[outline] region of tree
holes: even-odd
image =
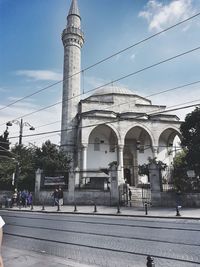
[[[56,145],[51,143],[50,141],[46,141],[41,148],[37,147],[27,147],[23,145],[15,145],[10,151],[10,157],[4,157],[4,161],[0,160],[0,187],[3,189],[14,189],[12,186],[12,177],[14,172],[17,173],[16,180],[17,178],[18,189],[22,190],[25,189],[32,191],[34,190],[35,180],[35,171],[39,168],[43,170],[46,175],[53,176],[59,171],[62,172],[69,170],[70,163],[69,159],[63,151],[59,149]]]
[[[13,173],[15,172],[16,166],[15,162],[11,159],[7,158],[2,159],[0,161],[0,186],[1,190],[11,190],[13,188],[12,183]]]
[[[15,169],[18,188],[22,190],[25,189],[32,191],[34,190],[35,180],[35,168],[34,161],[35,153],[35,149],[31,147],[27,147],[23,145],[15,145],[11,150],[11,151],[15,157]]]
[[[149,170],[150,166],[152,163],[156,164],[159,168],[160,173],[161,171],[166,169],[167,165],[163,162],[159,160],[159,161],[155,158],[151,159],[153,158],[149,157],[148,160],[150,162],[146,163],[145,163],[141,165],[139,165],[139,169],[138,174],[142,176],[146,175],[148,177],[148,181],[150,181],[149,176]]]
[[[36,148],[35,153],[35,169],[39,168],[43,170],[47,175],[54,175],[56,171],[65,171],[69,170],[71,160],[68,157],[64,152],[64,151],[59,149],[55,144],[53,144],[48,140],[43,144],[41,148]]]
[[[9,133],[8,134],[7,128],[2,135],[0,137],[0,156],[4,157],[3,156],[9,157],[10,156],[9,151],[9,141],[8,137]]]
[[[189,168],[194,170],[197,176],[200,176],[200,125],[200,108],[196,108],[195,110],[188,114],[187,115],[184,122],[182,123],[180,128],[182,136],[181,144],[183,148],[185,148],[186,152],[185,159]]]

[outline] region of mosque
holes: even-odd
[[[138,166],[148,162],[149,157],[158,159],[164,162],[169,166],[172,161],[173,153],[171,153],[175,137],[180,135],[180,122],[178,116],[165,113],[166,106],[160,105],[153,105],[150,100],[141,96],[126,88],[118,87],[114,85],[100,88],[84,99],[81,98],[81,50],[84,43],[84,35],[81,29],[81,18],[77,0],[72,0],[70,9],[67,18],[67,25],[62,34],[62,40],[64,48],[63,92],[61,136],[61,146],[72,159],[70,184],[74,184],[74,188],[80,188],[101,190],[105,190],[109,182],[109,175],[107,171],[110,165],[115,164],[117,169],[117,185],[125,183],[132,187],[137,187],[142,183],[149,182],[138,175]]]

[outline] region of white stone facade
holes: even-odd
[[[138,174],[138,165],[148,162],[148,157],[152,158],[156,157],[169,165],[172,160],[172,155],[171,151],[175,136],[180,136],[179,128],[180,124],[179,120],[176,115],[158,114],[154,112],[163,112],[166,106],[152,105],[150,100],[135,94],[129,89],[113,86],[101,88],[90,96],[80,101],[80,74],[81,48],[84,42],[84,38],[80,28],[81,24],[80,16],[76,0],[72,0],[71,8],[69,12],[67,28],[64,30],[62,38],[64,46],[64,71],[63,94],[62,125],[61,146],[72,156],[73,162],[73,168],[75,175],[74,179],[76,186],[80,188],[88,185],[92,183],[91,177],[97,184],[99,178],[99,186],[102,187],[101,178],[108,182],[108,175],[102,171],[107,169],[110,163],[115,162],[117,166],[118,185],[126,182],[132,186],[136,186],[142,182]]]
[[[147,115],[152,112],[164,110],[165,106],[158,106],[152,105],[150,101],[133,94],[131,91],[127,92],[126,89],[119,92],[119,88],[112,87],[112,92],[109,87],[107,92],[106,88],[97,94],[95,94],[80,102],[79,121],[79,134],[80,132],[79,148],[80,157],[79,166],[80,170],[95,169],[99,169],[108,168],[108,164],[117,160],[119,180],[124,183],[124,178],[128,179],[129,185],[137,185],[139,182],[137,172],[138,166],[148,162],[148,157],[152,158],[156,157],[169,165],[172,160],[170,150],[176,135],[180,136],[179,129],[180,123],[177,117],[173,115]],[[130,177],[124,177],[128,171]]]

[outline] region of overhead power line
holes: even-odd
[[[133,119],[137,119],[146,115],[146,116],[159,115],[157,114],[167,113],[173,111],[190,108],[193,107],[200,106],[200,102],[199,103],[191,105],[189,105],[177,108],[170,109],[159,111],[158,110],[154,112],[150,113],[145,113],[141,115],[139,115],[133,118]],[[57,130],[44,132],[38,133],[33,134],[23,135],[23,138],[27,137],[38,136],[49,134],[59,133],[63,132],[70,131],[74,128],[72,127],[67,129],[61,130]],[[96,126],[105,125],[117,122],[118,121],[122,120],[124,119],[116,118],[118,119],[106,121],[101,123],[97,123],[84,126],[79,127],[81,128],[86,128]],[[13,136],[8,139],[14,139],[19,137],[17,136]],[[200,99],[196,100],[196,101],[200,101],[200,100]],[[182,104],[184,103],[180,104],[178,105],[184,105]],[[193,102],[195,102],[194,101],[190,101]]]
[[[97,66],[98,65],[126,51],[143,43],[150,40],[155,37],[161,35],[161,34],[170,30],[182,24],[199,16],[200,15],[200,11],[192,16],[188,17],[188,18],[177,23],[171,26],[166,28],[163,30],[145,38],[123,49],[101,60],[95,63],[76,73],[61,80],[51,84],[34,92],[19,99],[15,101],[14,101],[7,105],[1,108],[0,107],[0,111],[5,109],[15,104],[33,96],[52,87],[61,83],[65,80],[67,80],[73,77],[74,76],[86,71]]]
[[[131,73],[116,79],[111,82],[105,84],[101,86],[99,86],[88,91],[89,92],[96,90],[111,84],[112,83],[120,81],[124,79],[132,76],[147,70],[153,68],[170,61],[185,55],[191,53],[200,49],[200,46],[192,49],[176,55],[172,57],[168,58],[153,64],[149,66],[143,68]],[[38,110],[34,111],[19,117],[15,118],[15,120],[22,118],[24,118],[39,112],[53,107],[59,104],[63,103],[72,99],[78,97],[83,94],[80,94],[64,100],[58,102],[42,108]],[[6,123],[4,123],[0,125],[1,126],[5,124]]]
[[[161,91],[159,91],[149,95],[146,95],[145,98],[147,98],[158,95],[168,92],[177,90],[178,89],[184,88],[192,85],[196,85],[196,84],[200,83],[200,80],[196,81],[184,84],[174,87]],[[119,104],[119,103],[115,105],[115,104],[112,105],[104,109],[105,110],[106,110],[116,107],[121,106],[126,104],[130,104],[134,102],[135,100],[133,101],[127,101]],[[51,125],[58,123],[59,123],[62,121],[60,120],[56,121],[50,123],[37,126],[36,127],[37,129],[40,128]],[[16,134],[18,133],[14,133],[12,134]]]

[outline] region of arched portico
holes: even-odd
[[[87,158],[87,162],[90,162],[90,168],[96,169],[107,168],[108,168],[108,164],[114,161],[117,161],[117,157],[118,139],[116,134],[114,130],[110,127],[106,125],[100,125],[96,127],[91,131],[91,132],[88,139]]]
[[[153,153],[152,144],[153,142],[150,134],[147,130],[142,127],[138,126],[136,126],[132,128],[126,133],[124,143],[125,143],[124,148],[123,156],[124,162],[124,177],[128,184],[132,186],[137,186],[140,182],[139,178],[138,177],[138,165],[140,165],[144,163],[147,163],[148,159],[148,157],[153,157]]]
[[[181,135],[179,130],[175,128],[169,127],[162,131],[162,132],[159,137],[158,142],[158,159],[164,162],[168,165],[170,165],[172,162],[173,158],[177,151],[180,151],[180,145]]]

